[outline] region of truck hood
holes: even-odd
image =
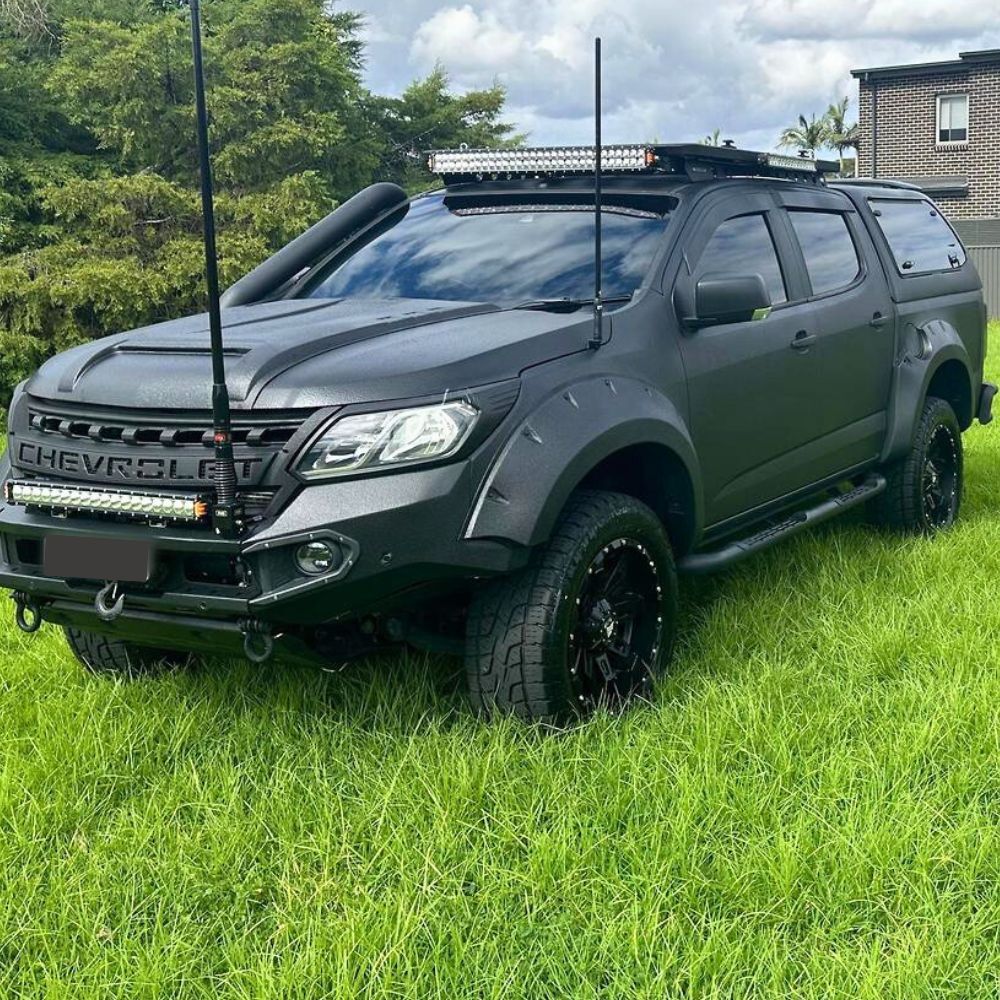
[[[580,316],[525,310],[502,310],[493,305],[419,300],[356,300],[310,299],[260,303],[223,310],[223,336],[232,409],[292,409],[414,397],[479,385],[515,376],[524,368],[586,348],[587,325]],[[67,351],[47,361],[25,387],[31,395],[60,402],[136,408],[206,410],[210,406],[211,368],[208,315],[202,314],[108,337]]]

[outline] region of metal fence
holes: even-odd
[[[970,246],[966,248],[982,279],[984,288],[984,296],[990,317],[994,319],[1000,318],[1000,244],[990,246]]]

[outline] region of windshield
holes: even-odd
[[[594,219],[592,207],[582,204],[473,205],[457,198],[447,204],[443,194],[415,199],[397,222],[345,259],[335,260],[307,279],[304,295],[313,298],[408,298],[487,302],[508,306],[535,300],[592,298],[594,279]],[[667,222],[666,214],[606,205],[602,214],[603,294],[606,299],[630,295],[642,283]]]

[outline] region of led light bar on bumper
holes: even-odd
[[[348,415],[334,420],[308,448],[298,467],[299,474],[305,479],[319,479],[370,472],[442,460],[454,456],[468,439],[479,416],[479,409],[466,402],[455,402]]]
[[[207,518],[210,508],[204,497],[182,494],[165,494],[100,487],[81,486],[37,481],[20,481],[10,480],[4,484],[4,498],[8,503],[47,510],[107,514],[144,519],[184,522],[198,522]]]

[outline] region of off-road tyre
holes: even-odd
[[[930,534],[950,527],[958,517],[963,491],[963,450],[961,432],[955,413],[948,401],[935,397],[928,397],[924,404],[909,454],[884,472],[887,480],[887,489],[874,499],[870,507],[870,518],[875,524],[904,532]]]
[[[68,645],[79,662],[90,672],[96,675],[126,679],[155,675],[177,669],[188,663],[189,655],[179,651],[148,647],[126,642],[104,635],[74,628],[66,627],[64,631]]]
[[[538,549],[525,569],[487,585],[473,597],[467,622],[465,666],[472,707],[487,716],[511,714],[522,720],[562,725],[586,715],[602,704],[616,710],[649,693],[654,679],[671,659],[677,611],[677,576],[669,539],[661,521],[649,507],[629,495],[599,491],[579,491],[572,496],[549,541]]]

